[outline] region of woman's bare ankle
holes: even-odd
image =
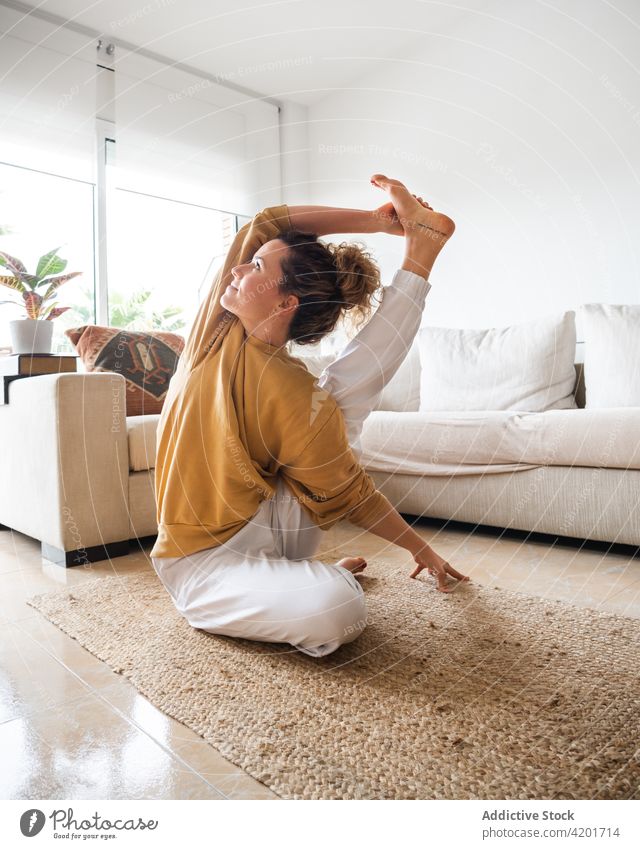
[[[437,257],[447,239],[438,238],[442,240],[442,244],[431,239],[420,236],[412,236],[408,235],[405,244],[405,253],[403,263],[401,267],[404,270],[410,271],[428,279],[430,273]]]
[[[431,272],[432,266],[428,266],[424,263],[405,257],[401,266],[399,267],[403,270],[411,272],[427,280]]]

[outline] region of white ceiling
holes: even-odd
[[[462,6],[433,0],[253,0],[118,0],[45,0],[27,5],[94,29],[116,41],[120,39],[221,77],[260,94],[304,104],[314,103],[333,90],[345,86],[367,72],[378,58],[398,57],[410,53],[412,48],[430,38],[430,33],[450,33],[468,8],[486,8],[490,0],[462,0]]]

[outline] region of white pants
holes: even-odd
[[[349,570],[314,559],[323,533],[279,478],[274,497],[262,501],[254,517],[226,543],[181,558],[152,558],[153,566],[177,608],[193,627],[217,634],[269,642],[288,643],[310,656],[325,656],[358,636],[366,626],[367,614],[363,589]],[[344,413],[349,442],[356,456],[360,456],[360,435],[364,421],[378,401],[382,391],[404,360],[419,328],[430,283],[413,273],[398,269],[391,284],[385,288],[383,301],[367,324],[318,378],[318,384],[332,394]]]

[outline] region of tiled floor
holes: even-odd
[[[99,577],[110,580],[122,575],[152,568],[145,551],[67,571],[41,559],[39,543],[21,534],[0,530],[0,634],[0,746],[5,767],[0,773],[0,798],[143,799],[277,799],[272,792],[230,763],[192,731],[159,711],[129,684],[24,602],[30,596]],[[610,553],[459,530],[444,530],[420,521],[413,526],[443,556],[476,582],[640,618],[640,558]],[[406,552],[364,532],[342,523],[327,533],[323,548],[324,553],[355,554],[395,562],[406,561],[408,574],[413,566]]]

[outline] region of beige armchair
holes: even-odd
[[[129,469],[125,401],[125,381],[121,375],[97,373],[41,375],[14,381],[9,385],[9,404],[0,407],[0,442],[3,456],[0,466],[0,521],[5,528],[11,528],[41,541],[43,557],[67,567],[128,553],[132,536],[129,509]]]

